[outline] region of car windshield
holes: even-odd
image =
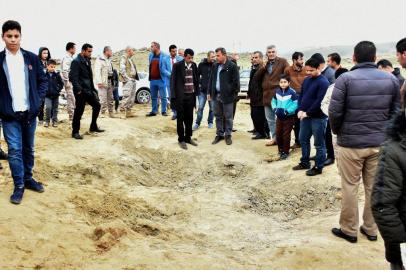
[[[243,70],[242,72],[241,70],[240,77],[241,78],[249,78],[250,76],[250,71],[248,70]]]

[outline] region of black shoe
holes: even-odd
[[[99,128],[99,127],[95,127],[97,128],[89,129],[89,132],[94,133],[92,132],[101,133],[106,131],[102,129]]]
[[[8,154],[6,153],[1,149],[0,150],[0,160],[7,160],[8,158]]]
[[[231,145],[232,144],[232,140],[231,135],[227,135],[226,137],[225,135],[225,140],[227,145]]]
[[[165,117],[169,115],[165,112],[161,114],[163,115],[161,116],[165,116]]]
[[[266,136],[261,134],[257,134],[256,136],[252,137],[252,140],[255,140],[266,139]]]
[[[185,142],[180,142],[178,143],[181,148],[185,150],[187,150],[187,146]]]
[[[25,181],[25,188],[39,193],[43,193],[44,192],[44,188],[41,182],[38,182],[34,179],[32,179],[28,181]]]
[[[4,168],[3,167],[0,162],[0,170]]]
[[[291,169],[296,170],[305,170],[310,169],[311,165],[310,167],[310,164],[308,164],[300,163]]]
[[[254,129],[247,131],[249,133],[255,133],[257,131]]]
[[[177,118],[177,116],[173,115],[171,119],[172,120],[176,120]]]
[[[333,235],[336,235],[335,236],[343,239],[346,240],[351,243],[356,243],[357,241],[357,237],[351,236],[344,233],[343,233],[341,229],[337,228],[334,228],[330,231],[332,231]]]
[[[74,133],[76,134],[72,134],[72,138],[79,140],[82,140],[83,139],[83,135],[82,137],[79,133]]]
[[[324,165],[324,166],[328,166],[334,164],[335,160],[331,158],[329,158],[325,160]]]
[[[236,129],[232,129],[232,132],[237,132],[237,130]]]
[[[322,169],[318,168],[314,166],[314,167],[307,171],[306,170],[306,175],[309,176],[315,176],[321,174],[322,174]]]
[[[212,143],[214,145],[218,143],[225,138],[222,136],[216,136]]]
[[[14,191],[10,198],[10,202],[14,204],[20,204],[22,200],[24,192],[24,188],[20,188],[16,187],[15,189],[14,187]]]
[[[366,233],[366,232],[362,227],[361,225],[360,230],[360,232],[364,235],[365,235],[368,240],[371,241],[377,241],[377,236],[373,236]]]
[[[157,114],[153,112],[149,112],[151,113],[146,114],[146,117],[152,117],[157,115]]]
[[[281,161],[282,160],[286,160],[289,156],[289,154],[287,153],[281,153],[280,156]]]
[[[191,145],[194,146],[198,146],[198,144],[192,139],[188,140],[187,139],[186,143]]]
[[[316,156],[313,156],[309,158],[309,160],[314,161],[316,160]]]

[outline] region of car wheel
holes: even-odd
[[[150,90],[145,88],[141,89],[140,88],[136,94],[136,98],[135,102],[141,104],[146,104],[150,102],[151,98]]]

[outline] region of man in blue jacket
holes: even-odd
[[[22,201],[25,188],[38,192],[45,192],[42,184],[33,179],[32,174],[34,163],[34,139],[36,127],[36,118],[39,112],[39,108],[47,90],[47,80],[39,59],[37,55],[20,48],[21,36],[21,25],[15,21],[6,21],[2,27],[2,37],[6,47],[4,51],[0,52],[0,118],[2,119],[5,139],[8,145],[9,164],[14,183],[14,191],[10,198],[11,203],[18,204]]]
[[[146,115],[147,117],[156,116],[158,112],[158,93],[161,100],[161,110],[162,116],[167,116],[167,97],[166,86],[169,85],[171,73],[171,68],[168,60],[168,56],[161,52],[160,48],[160,44],[156,42],[152,42],[151,47],[151,52],[149,56],[149,75],[150,87],[152,102],[152,111]]]

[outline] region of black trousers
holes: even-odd
[[[193,112],[196,102],[195,94],[184,94],[184,97],[180,104],[176,104],[177,118],[177,126],[178,142],[190,142],[192,135],[193,116]]]
[[[251,119],[252,119],[255,131],[260,134],[265,136],[265,135],[269,134],[269,129],[268,124],[266,120],[264,107],[262,106],[251,106]]]
[[[299,137],[300,131],[300,120],[297,116],[297,112],[296,111],[295,118],[294,129],[295,139],[295,143],[299,145],[300,145],[300,141]]]
[[[75,94],[75,108],[72,123],[72,134],[79,133],[80,127],[80,123],[82,116],[83,115],[86,103],[88,103],[92,108],[92,119],[90,127],[91,131],[93,129],[97,129],[97,119],[99,115],[101,107],[99,100],[96,94],[92,95],[87,95],[82,92],[81,94]]]
[[[39,110],[38,119],[39,121],[43,121],[44,119],[44,114],[45,104],[45,100],[46,99],[42,100]]]
[[[335,157],[334,149],[333,144],[332,137],[332,133],[329,121],[327,121],[327,125],[325,135],[325,141],[327,153],[327,159],[334,159]]]

